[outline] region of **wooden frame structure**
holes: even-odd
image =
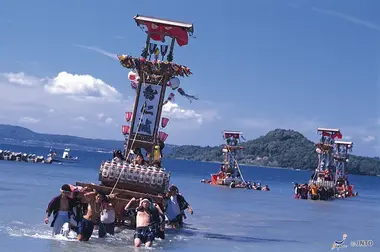
[[[113,200],[117,216],[117,220],[124,224],[125,217],[123,209],[130,199],[134,197],[137,198],[149,197],[163,208],[163,194],[165,194],[170,180],[170,173],[161,168],[155,167],[142,167],[137,165],[132,167],[125,161],[131,150],[144,149],[149,153],[153,153],[154,147],[159,143],[158,136],[158,132],[167,83],[171,78],[179,76],[184,77],[192,74],[188,67],[171,62],[175,40],[181,46],[187,43],[188,35],[193,33],[194,29],[193,25],[180,22],[137,15],[133,18],[138,26],[149,25],[151,31],[158,27],[161,29],[159,34],[155,32],[147,32],[147,38],[145,47],[142,54],[143,58],[124,55],[119,55],[118,58],[122,66],[129,69],[137,70],[139,78],[136,89],[136,96],[132,116],[130,119],[132,126],[129,131],[129,136],[125,138],[125,143],[124,160],[103,162],[99,174],[100,185],[96,185],[91,183],[76,182],[76,185],[102,191],[106,194],[114,193],[118,196]],[[161,61],[157,60],[151,61],[147,59],[151,36],[160,35],[162,38],[171,37],[172,41],[169,54],[166,61]],[[149,125],[149,133],[142,135],[140,128],[140,119],[145,116],[136,117],[139,113],[142,115],[147,114],[147,100],[150,100],[149,108],[155,111],[150,113],[152,122],[154,117],[153,131]],[[145,91],[144,96],[147,96],[148,91],[143,88],[160,86],[160,91],[152,92],[153,87],[149,91],[149,97],[154,97],[150,99],[145,97],[144,106],[141,106],[140,95]],[[144,182],[126,179],[127,170],[129,175],[143,174],[138,178],[144,178]],[[151,174],[156,173],[164,176],[164,179],[159,184]],[[103,175],[103,170],[106,173],[112,171],[113,176]],[[124,182],[118,182],[123,180],[122,174],[124,174]],[[156,101],[156,95],[160,96]],[[104,168],[107,163],[107,169]],[[157,40],[156,36],[153,40]]]
[[[336,170],[335,173],[335,182],[336,184],[338,180],[343,178],[345,174],[346,170],[346,165],[348,157],[348,153],[352,151],[353,146],[353,142],[341,141],[335,141],[336,148],[336,152],[334,156]]]

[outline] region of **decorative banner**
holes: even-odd
[[[167,52],[169,47],[167,46],[169,45],[162,45],[160,46],[162,59],[163,60],[165,55],[166,55]]]
[[[169,120],[168,118],[164,117],[161,119],[161,127],[164,128],[165,128]]]
[[[126,112],[126,121],[129,122],[130,122],[131,119],[133,114],[132,112]]]
[[[322,132],[322,136],[329,137],[332,139],[339,138],[337,139],[342,139],[343,136],[342,135],[340,132],[335,132],[332,134],[331,134],[327,132]]]
[[[240,132],[236,132],[224,131],[223,134],[223,139],[233,138],[236,139],[240,139],[241,136],[242,138],[242,133]]]
[[[150,42],[149,49],[149,60],[150,60],[152,55],[155,51],[157,47],[157,44],[151,43]]]
[[[137,91],[138,83],[136,82],[131,81],[131,88]]]
[[[126,125],[122,125],[122,134],[125,135],[129,134],[130,128],[130,126]]]
[[[186,92],[181,88],[179,88],[178,91],[182,96],[184,96],[189,99],[189,100],[191,104],[192,100],[197,100],[199,99],[195,96],[184,93]]]
[[[188,34],[186,30],[180,27],[173,25],[172,27],[171,25],[155,23],[147,21],[144,21],[144,23],[148,31],[147,31],[150,35],[151,39],[155,40],[156,41],[163,41],[165,40],[165,36],[168,36],[176,38],[177,43],[179,46],[183,46],[188,44]]]
[[[159,106],[159,101],[160,99],[162,86],[153,84],[142,83],[141,86],[140,94],[136,103],[137,108],[134,123],[132,130],[133,134],[140,134],[149,136],[153,136],[157,118],[157,114]]]
[[[164,132],[160,131],[159,134],[159,139],[163,142],[165,142],[168,136],[169,135]]]
[[[172,79],[168,81],[167,85],[173,89],[171,90],[175,90],[179,87],[180,83],[180,80],[176,77],[172,78]]]
[[[157,61],[160,54],[160,51],[157,47],[154,52],[154,57],[155,61]]]
[[[172,102],[176,101],[174,100],[175,96],[175,94],[174,93],[170,93],[167,100],[163,103],[163,105],[167,104],[169,101]]]
[[[332,140],[333,139],[338,138],[338,139],[342,139],[343,136],[342,135],[340,132],[337,132],[331,135]]]

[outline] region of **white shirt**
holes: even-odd
[[[168,202],[166,212],[167,218],[170,220],[172,220],[176,218],[180,213],[180,209],[179,205],[177,201],[177,195],[173,196],[171,196],[169,201],[168,199]]]
[[[102,223],[106,224],[110,224],[115,222],[115,211],[112,209],[103,209],[103,210],[100,217]]]

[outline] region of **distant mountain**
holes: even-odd
[[[315,146],[313,142],[309,140],[300,133],[293,130],[277,129],[269,132],[264,136],[242,143],[243,150],[238,154],[237,159],[239,163],[259,166],[293,168],[302,169],[315,169],[317,165],[317,155],[315,151]],[[166,157],[171,158],[204,161],[217,161],[221,162],[223,158],[221,150],[224,146],[206,147],[184,145],[174,147],[172,152]],[[348,172],[353,174],[376,175],[380,175],[380,162],[379,158],[362,157],[353,155],[350,155],[347,165]]]
[[[124,142],[122,141],[113,140],[93,139],[73,136],[52,134],[47,134],[34,132],[24,127],[18,126],[0,124],[0,143],[6,144],[10,144],[28,146],[42,146],[50,148],[50,147],[54,148],[61,149],[68,147],[76,149],[80,149],[102,151],[111,151],[117,149],[122,149]],[[164,150],[164,154],[169,154],[174,145],[167,144]]]

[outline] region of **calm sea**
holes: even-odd
[[[343,251],[380,251],[380,178],[350,175],[350,179],[359,193],[359,197],[328,202],[297,200],[292,199],[292,182],[306,182],[310,176],[309,172],[249,167],[241,167],[246,179],[269,185],[272,190],[267,192],[220,188],[200,183],[201,178],[209,178],[209,174],[219,169],[219,164],[172,160],[165,160],[165,167],[172,172],[172,182],[176,184],[194,209],[194,215],[186,218],[187,228],[181,231],[169,232],[166,240],[155,242],[154,251],[239,251],[281,252],[330,251],[334,240],[341,240],[344,232],[348,235]],[[47,203],[59,193],[60,186],[65,183],[75,183],[76,181],[97,182],[97,175],[101,160],[109,158],[110,154],[73,151],[72,155],[81,157],[81,163],[74,165],[49,165],[0,161],[0,239],[1,251],[24,252],[97,251],[134,251],[131,231],[124,231],[113,238],[100,239],[93,237],[89,243],[84,243],[54,239],[50,237],[51,229],[43,223]],[[41,155],[45,155],[49,149],[0,145],[0,149],[10,149],[14,151],[25,151]],[[349,241],[372,239],[376,244],[370,248],[352,248]]]

